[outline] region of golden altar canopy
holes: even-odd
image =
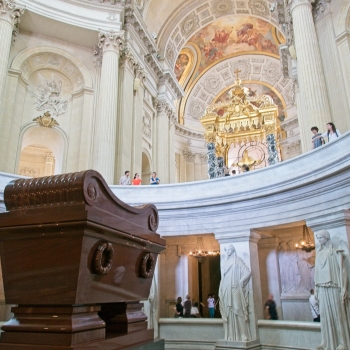
[[[248,143],[256,142],[267,143],[267,135],[273,134],[275,141],[280,130],[278,115],[278,107],[269,95],[250,96],[248,88],[242,86],[242,83],[238,76],[239,71],[234,71],[237,75],[236,81],[229,93],[229,99],[227,102],[215,103],[208,106],[204,115],[200,120],[205,129],[205,138],[208,143],[215,143],[216,157],[223,157],[228,167],[228,153],[231,145],[237,146],[241,146]]]

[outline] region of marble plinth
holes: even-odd
[[[237,341],[221,340],[217,340],[215,346],[215,350],[224,350],[253,349],[260,350],[261,348],[260,342],[256,340],[252,341]]]

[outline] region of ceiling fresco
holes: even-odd
[[[200,30],[189,39],[187,46],[191,45],[195,47],[198,54],[199,65],[191,80],[195,79],[198,75],[216,62],[239,52],[246,53],[253,51],[278,55],[278,41],[275,34],[275,27],[262,19],[250,16],[245,16],[239,17],[232,15],[213,22]],[[176,61],[174,71],[179,81],[189,62],[189,60],[181,52]]]

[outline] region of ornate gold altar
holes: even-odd
[[[205,129],[205,138],[207,142],[215,144],[216,156],[224,158],[226,166],[230,166],[228,163],[228,155],[231,145],[240,146],[250,142],[259,142],[266,143],[269,154],[269,164],[274,164],[278,158],[279,148],[277,136],[280,130],[278,115],[278,107],[269,95],[250,96],[250,92],[248,88],[242,86],[237,72],[237,76],[236,82],[233,87],[229,92],[230,99],[226,102],[212,104],[207,107],[204,115],[200,120]],[[271,140],[274,145],[270,147]],[[245,154],[246,158],[249,155]]]

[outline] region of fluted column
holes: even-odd
[[[327,83],[329,99],[332,116],[332,120],[340,131],[344,132],[350,129],[350,122],[349,118],[350,112],[350,105],[347,96],[345,83],[346,79],[341,68],[341,62],[338,49],[335,41],[333,20],[330,5],[327,0],[317,0],[313,13],[315,21],[315,26],[319,44],[325,75],[325,79]]]
[[[304,128],[300,128],[300,132],[303,152],[310,150],[312,148],[311,139],[311,132],[310,130],[312,126],[318,126],[321,130],[325,128],[327,122],[331,121],[331,115],[324,75],[315,27],[312,16],[310,0],[291,0],[291,8],[293,23],[294,36],[297,59],[298,80],[300,89],[300,95],[303,106],[304,119],[302,124]]]
[[[168,155],[169,161],[169,183],[174,183],[176,182],[176,178],[175,151],[175,130],[176,116],[174,112],[169,115],[169,157]]]
[[[139,65],[135,71],[134,92],[134,105],[133,126],[133,130],[132,157],[132,169],[133,173],[140,173],[142,170],[142,133],[144,110],[143,102],[144,96],[144,92],[145,72]]]
[[[102,51],[102,58],[101,77],[98,119],[96,120],[95,127],[94,143],[93,168],[102,174],[108,184],[113,184],[115,159],[116,131],[117,112],[118,100],[118,82],[119,60],[120,53],[124,42],[124,33],[112,31],[107,32],[99,31],[99,41],[98,45]]]
[[[167,101],[163,100],[155,100],[155,106],[157,110],[156,127],[156,137],[154,149],[154,153],[153,157],[155,157],[157,169],[151,170],[157,172],[157,177],[159,177],[162,183],[169,183],[169,134],[168,119],[172,112],[171,108]]]
[[[2,115],[2,106],[8,68],[8,62],[11,46],[13,33],[17,33],[21,14],[23,14],[24,10],[22,7],[17,6],[13,0],[2,0],[0,3],[0,119]]]

